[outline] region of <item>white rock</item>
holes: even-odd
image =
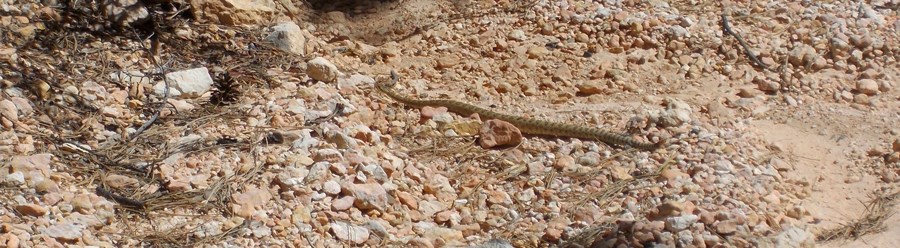
[[[12,101],[5,99],[2,101],[0,101],[0,116],[1,116],[9,120],[14,123],[18,122],[18,111],[15,105]]]
[[[356,244],[361,244],[365,242],[369,239],[369,231],[367,228],[353,225],[345,222],[335,222],[331,224],[331,230],[338,239],[346,241],[350,241]]]
[[[875,80],[869,79],[862,79],[857,82],[856,89],[861,93],[868,95],[874,95],[878,93],[879,91],[879,84]]]
[[[75,241],[81,238],[85,225],[71,222],[62,223],[50,226],[42,230],[41,233],[53,238],[68,241]]]
[[[517,30],[513,30],[506,36],[510,39],[518,41],[523,41],[527,38],[525,32],[521,30],[515,29]]]
[[[699,216],[695,215],[686,215],[682,216],[671,217],[666,219],[666,229],[672,232],[676,232],[687,229],[692,225],[698,220],[699,220]]]
[[[337,78],[343,74],[337,69],[338,68],[326,59],[322,57],[316,57],[308,62],[308,68],[307,72],[310,77],[316,80],[328,83],[336,82]]]
[[[339,183],[333,180],[332,180],[325,182],[323,186],[323,192],[327,194],[334,195],[340,193],[341,189],[341,187]]]
[[[174,98],[178,97],[185,98],[197,98],[211,89],[213,81],[206,66],[192,69],[179,71],[166,74],[166,78],[169,80],[169,96]],[[154,85],[154,93],[158,96],[162,97],[164,95],[165,85],[165,81],[161,80]]]
[[[283,22],[272,27],[272,32],[266,38],[266,40],[271,42],[280,50],[304,57],[307,52],[306,47],[307,42],[306,35],[309,35],[309,32],[301,29],[298,25],[293,22]]]
[[[24,173],[20,172],[17,172],[9,174],[6,177],[6,182],[10,183],[14,185],[24,185],[26,182]]]
[[[304,114],[307,110],[305,103],[302,99],[290,99],[288,103],[288,108],[287,106],[286,110],[288,113],[297,114]]]
[[[252,221],[250,225],[250,228],[254,236],[258,238],[267,237],[271,235],[272,233],[271,228],[268,227],[264,222],[258,221]]]
[[[786,229],[780,233],[775,237],[775,247],[811,247],[815,243],[813,236],[808,232],[802,229],[794,227],[789,227],[791,228]]]

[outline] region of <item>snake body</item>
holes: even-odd
[[[459,101],[447,99],[418,99],[404,96],[391,89],[394,83],[377,83],[376,88],[387,95],[394,100],[413,107],[420,108],[425,106],[440,107],[445,107],[450,111],[465,116],[469,116],[477,113],[483,120],[494,119],[505,121],[514,125],[523,133],[527,134],[587,139],[598,140],[610,144],[622,146],[629,146],[645,150],[656,150],[662,146],[664,142],[654,143],[642,142],[627,136],[600,129],[580,126],[564,123],[554,122],[495,112],[475,105]]]

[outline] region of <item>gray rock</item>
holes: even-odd
[[[337,81],[337,80],[342,74],[335,65],[326,59],[322,57],[317,57],[307,62],[307,74],[312,78],[316,80],[328,83],[332,83]]]
[[[308,31],[302,30],[298,25],[293,22],[283,22],[272,27],[272,32],[266,38],[266,40],[271,42],[280,50],[300,56],[305,56],[307,52],[306,49],[307,39],[305,34],[309,34]]]
[[[208,70],[206,67],[197,68],[167,73],[166,77],[169,81],[169,96],[175,98],[197,98],[210,90],[213,82]],[[165,85],[165,81],[159,81],[153,86],[154,94],[161,97],[164,95]]]

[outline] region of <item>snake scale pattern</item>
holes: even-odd
[[[477,113],[481,118],[486,120],[493,119],[501,120],[510,123],[519,128],[521,132],[526,134],[587,139],[598,140],[610,144],[621,146],[628,146],[651,151],[662,147],[665,142],[654,143],[642,142],[625,135],[599,129],[543,120],[534,119],[530,118],[495,112],[475,105],[459,101],[447,99],[417,99],[404,96],[396,92],[392,88],[396,81],[396,77],[392,82],[382,82],[376,83],[376,88],[387,95],[394,100],[413,107],[420,108],[425,106],[438,107],[445,107],[450,111],[465,116],[469,116]]]

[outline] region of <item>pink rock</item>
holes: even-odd
[[[388,205],[388,195],[385,189],[380,184],[374,183],[369,183],[365,184],[354,184],[349,186],[349,190],[355,199],[354,204],[356,207],[362,210],[376,209],[381,210],[387,209]]]
[[[500,146],[511,146],[520,144],[523,138],[520,130],[512,124],[501,120],[489,120],[484,123],[480,131],[480,144],[482,148],[487,149]]]
[[[272,196],[266,189],[251,188],[242,193],[237,193],[232,195],[234,202],[232,209],[238,216],[246,218],[251,216],[256,209],[256,208],[264,205],[270,200]]]
[[[48,210],[47,208],[39,205],[33,204],[22,204],[24,205],[19,205],[14,209],[23,215],[39,217],[47,214]]]
[[[439,107],[435,108],[435,107],[426,106],[421,108],[420,113],[420,117],[422,121],[428,120],[432,118],[436,115],[443,113],[445,113],[449,110],[445,107]]]
[[[339,198],[333,200],[332,203],[332,209],[335,211],[343,211],[349,209],[353,204],[355,200],[355,198],[351,196],[347,196]]]
[[[10,173],[21,172],[25,175],[26,180],[32,180],[36,175],[45,178],[49,178],[50,174],[50,164],[52,156],[51,154],[35,154],[37,155],[25,156],[17,156],[12,158],[11,165],[11,169]]]

